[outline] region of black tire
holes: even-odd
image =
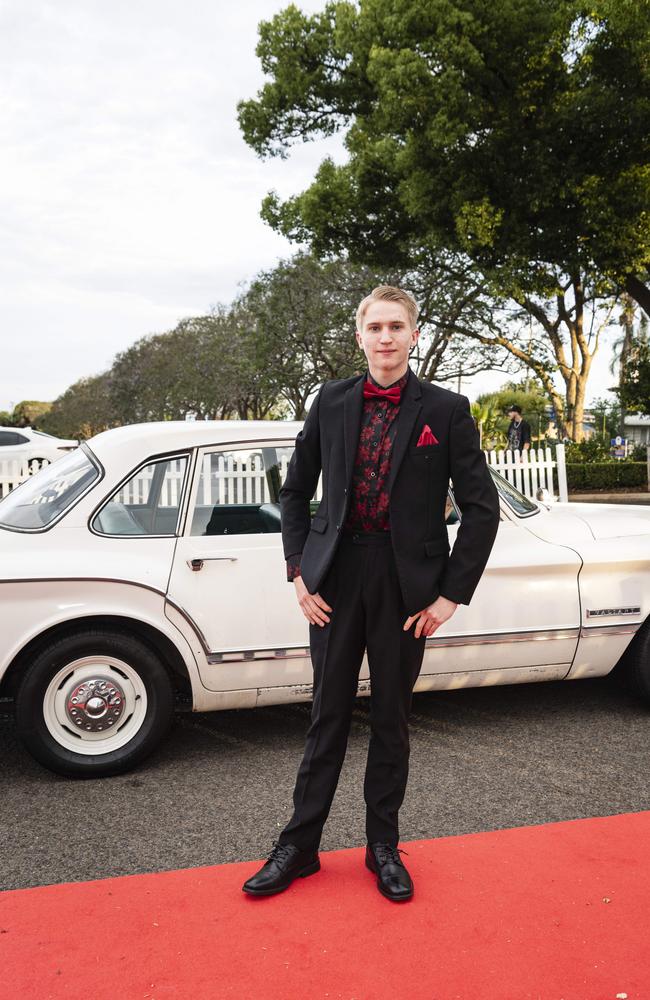
[[[45,767],[64,776],[82,778],[102,777],[124,773],[137,765],[156,748],[170,727],[173,713],[173,690],[169,673],[154,651],[136,636],[89,628],[56,640],[40,650],[25,671],[16,694],[15,707],[18,734],[26,749]],[[115,728],[97,736],[101,741],[127,741],[116,749],[91,753],[90,736],[80,735],[66,715],[61,725],[52,710],[54,695],[48,693],[52,680],[68,666],[87,657],[113,658],[129,668],[125,673],[120,665],[110,664],[111,673],[101,665],[95,669],[96,676],[113,678],[109,682],[136,691],[136,699],[123,698],[125,718],[116,720]],[[51,690],[65,693],[65,702],[77,683],[75,671],[72,667],[66,678]],[[55,739],[46,720],[46,712],[59,737]],[[62,744],[61,739],[80,747],[77,752]],[[100,724],[90,719],[89,725]]]
[[[628,647],[612,672],[612,676],[629,692],[650,705],[650,617],[639,628]]]

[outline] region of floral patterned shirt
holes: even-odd
[[[363,406],[359,439],[352,478],[350,507],[344,524],[345,528],[364,532],[389,531],[389,499],[387,485],[390,469],[391,452],[396,430],[395,421],[399,411],[399,405],[387,400],[372,398],[363,400]],[[287,557],[287,580],[291,582],[300,575],[301,552]],[[408,369],[403,376],[389,386],[383,387],[366,371],[366,380],[381,388],[399,387],[403,391],[409,376]]]

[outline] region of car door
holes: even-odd
[[[293,585],[287,582],[282,546],[278,492],[295,442],[275,441],[232,444],[199,449],[185,527],[177,542],[168,590],[169,602],[192,621],[201,638],[206,662],[201,665],[201,679],[209,690],[249,689],[268,686],[311,684],[312,679],[307,622],[298,605]]]
[[[427,642],[418,690],[439,687],[560,679],[567,674],[577,647],[580,619],[578,577],[581,561],[576,552],[566,546],[553,544],[539,538],[526,528],[526,518],[543,517],[544,513],[511,486],[497,481],[502,509],[498,532],[487,566],[469,605],[459,605],[453,616]],[[449,517],[448,529],[450,545],[454,544],[462,515],[457,509]]]

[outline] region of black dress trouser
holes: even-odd
[[[398,846],[398,812],[404,797],[408,778],[409,744],[408,720],[414,685],[420,671],[426,641],[424,635],[414,638],[414,623],[407,632],[402,629],[408,615],[402,598],[389,532],[342,534],[331,566],[318,592],[333,609],[325,626],[310,624],[310,647],[314,676],[311,720],[293,794],[294,814],[277,839],[282,843],[292,843],[304,850],[317,850],[335,792],[346,749],[361,663],[367,649],[371,685],[370,706],[371,729],[364,785],[366,809],[366,835],[369,843],[380,841]]]

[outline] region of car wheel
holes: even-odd
[[[169,674],[152,649],[136,637],[97,629],[88,629],[54,641],[38,653],[26,670],[16,694],[16,718],[18,733],[25,746],[40,763],[59,774],[76,777],[101,777],[125,772],[141,762],[158,744],[170,727],[173,710],[173,690]]]

